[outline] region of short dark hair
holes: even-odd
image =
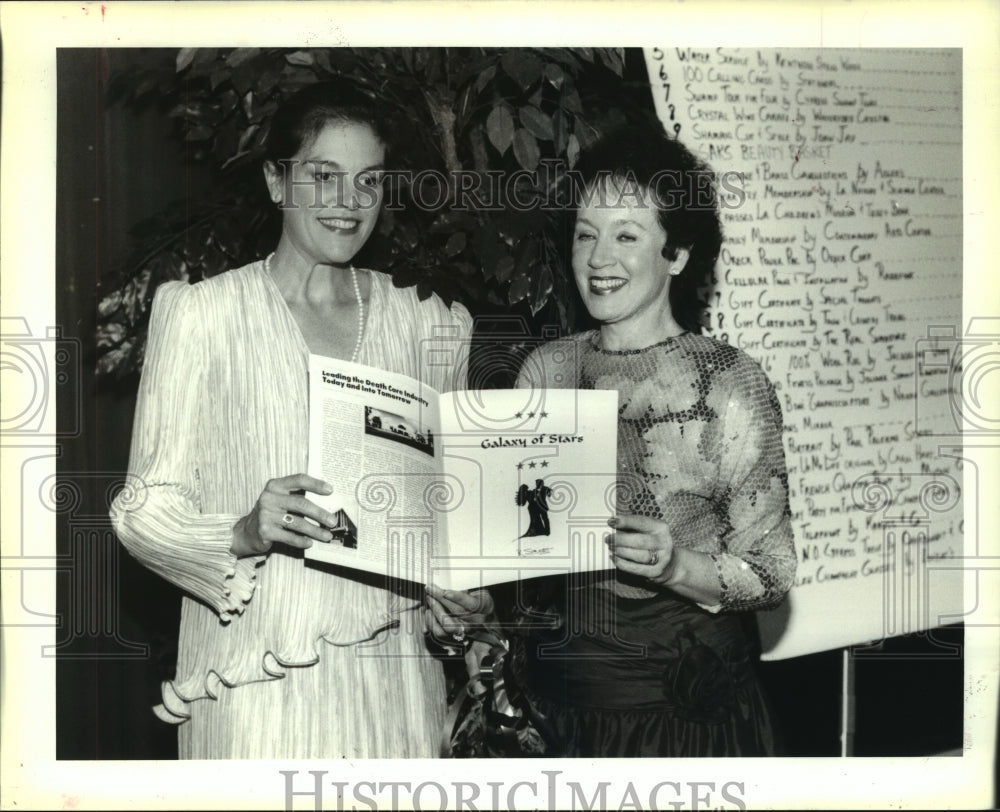
[[[659,125],[634,124],[607,133],[582,153],[574,169],[575,180],[574,207],[579,204],[581,191],[593,193],[610,180],[615,188],[634,183],[647,192],[658,211],[658,219],[667,236],[662,256],[671,260],[676,258],[678,248],[689,250],[688,261],[683,271],[670,282],[669,300],[673,319],[687,331],[701,333],[701,313],[705,306],[699,289],[709,286],[722,244],[722,230],[713,170],[680,142],[668,136]]]
[[[357,123],[369,126],[385,147],[387,163],[392,149],[392,135],[394,128],[389,114],[382,104],[354,83],[346,79],[334,79],[311,84],[297,91],[281,104],[272,119],[265,147],[265,159],[277,165],[283,160],[291,159],[303,146],[318,135],[328,123]]]

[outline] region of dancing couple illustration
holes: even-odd
[[[534,490],[527,485],[522,483],[515,496],[515,502],[520,507],[527,506],[529,517],[529,525],[526,531],[519,538],[535,536],[550,536],[550,523],[548,513],[548,497],[552,494],[552,489],[544,484],[544,479],[536,479]]]

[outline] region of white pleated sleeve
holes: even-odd
[[[242,611],[254,591],[256,567],[264,556],[239,559],[230,552],[234,526],[240,515],[202,512],[196,453],[202,417],[198,411],[213,398],[204,396],[214,383],[206,377],[206,357],[211,339],[206,322],[212,315],[201,310],[199,288],[179,281],[161,284],[153,301],[144,366],[138,394],[127,484],[112,503],[110,516],[119,538],[128,551],[145,566],[218,612],[223,623]]]

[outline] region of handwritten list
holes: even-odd
[[[958,50],[648,48],[646,58],[658,113],[666,129],[707,161],[716,173],[725,236],[704,332],[745,350],[763,366],[778,392],[785,420],[785,447],[800,569],[785,616],[771,621],[770,657],[775,658],[862,642],[940,625],[940,617],[961,614],[961,576],[938,562],[962,556],[961,454],[954,447],[953,388],[947,364],[923,364],[922,360],[961,336],[962,278],[962,187],[961,56]]]

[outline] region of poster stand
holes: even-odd
[[[841,715],[840,729],[841,757],[848,757],[854,755],[854,739],[856,723],[855,665],[849,648],[843,648],[842,653]]]

